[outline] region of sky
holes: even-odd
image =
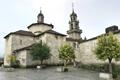
[[[37,21],[37,16],[40,11],[40,7],[45,17],[45,23],[49,23],[54,25],[54,30],[66,34],[66,32],[69,28],[69,24],[68,23],[70,19],[70,15],[72,12],[72,3],[74,3],[74,10],[78,17],[79,23],[80,21],[79,26],[83,33],[81,34],[82,38],[87,37],[87,39],[94,37],[103,33],[105,33],[105,28],[114,25],[120,26],[120,0],[0,0],[0,56],[4,56],[5,40],[3,37],[9,33],[12,32],[19,30],[28,30],[27,27],[28,26],[33,23],[36,23]]]

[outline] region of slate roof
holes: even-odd
[[[4,37],[5,38],[7,38],[9,35],[14,34],[22,35],[26,36],[30,36],[34,37],[35,35],[31,32],[30,31],[18,30],[19,31],[9,33],[9,34]]]
[[[46,31],[40,34],[41,35],[45,33],[55,34],[58,35],[63,36],[67,36],[64,34],[60,33],[53,30],[50,30]]]
[[[34,35],[33,33],[29,31],[20,30],[18,31],[9,33],[9,34],[4,37],[5,38],[7,38],[9,35],[14,34],[22,35],[27,36],[36,37],[42,35],[46,33],[54,34],[62,36],[67,36],[64,34],[60,33],[53,30],[49,30],[42,33],[38,35]]]
[[[32,24],[27,27],[28,29],[32,26],[37,25],[46,25],[53,28],[54,26],[52,24],[42,23],[34,23]]]
[[[33,44],[32,45],[25,47],[18,49],[14,50],[13,53],[14,54],[17,52],[24,50],[30,50],[30,48],[31,48]]]
[[[89,41],[94,40],[101,36],[101,35],[108,34],[106,33],[99,35],[95,37],[85,40],[84,39],[81,43]],[[112,33],[116,34],[120,33],[120,30],[117,30]]]

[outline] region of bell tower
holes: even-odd
[[[83,30],[79,29],[79,21],[77,19],[77,15],[74,11],[74,9],[73,7],[72,14],[70,16],[69,27],[69,31],[68,29],[67,33],[69,36],[69,38],[80,40],[82,39],[81,36],[82,31]]]

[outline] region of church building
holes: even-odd
[[[62,44],[67,43],[74,47],[75,51],[76,60],[77,62],[81,62],[85,64],[103,63],[105,63],[104,62],[97,59],[92,50],[95,46],[97,37],[92,38],[87,40],[88,39],[82,39],[81,36],[82,31],[79,26],[79,22],[77,18],[77,14],[73,10],[70,16],[69,26],[69,30],[67,30],[67,33],[68,35],[63,34],[53,30],[54,26],[55,25],[49,24],[44,22],[44,16],[41,10],[37,17],[37,23],[33,23],[27,27],[28,29],[28,31],[20,30],[13,32],[10,33],[4,37],[5,39],[5,47],[4,64],[6,66],[10,66],[9,56],[13,54],[16,56],[17,60],[19,60],[21,66],[25,67],[30,66],[37,64],[38,64],[39,61],[34,61],[33,62],[32,57],[29,52],[30,48],[33,44],[41,41],[49,46],[51,50],[51,52],[50,52],[52,55],[50,59],[46,60],[47,64],[56,64],[60,63],[59,54],[58,50]],[[117,37],[120,39],[120,31],[117,26],[112,26],[107,29],[106,28],[106,32],[108,32],[112,29]]]

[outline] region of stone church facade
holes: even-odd
[[[79,26],[79,22],[77,18],[77,14],[76,14],[73,9],[71,16],[70,14],[69,29],[67,32],[68,35],[63,34],[55,31],[53,30],[54,26],[51,24],[45,23],[44,20],[44,16],[41,10],[37,17],[37,23],[34,23],[28,26],[28,31],[20,30],[13,32],[10,33],[4,37],[5,39],[5,47],[4,64],[6,66],[10,66],[9,56],[14,54],[19,62],[20,60],[20,65],[25,67],[33,65],[38,64],[39,61],[34,61],[33,62],[32,57],[29,53],[29,50],[32,45],[33,44],[41,41],[45,43],[50,47],[51,51],[50,53],[52,54],[51,58],[47,60],[46,61],[47,64],[56,64],[60,63],[59,56],[58,57],[59,53],[58,50],[62,44],[67,43],[74,47],[75,51],[76,59],[77,62],[81,62],[85,64],[103,63],[105,63],[104,62],[97,59],[92,50],[94,49],[96,42],[97,37],[96,37],[89,39],[82,39],[81,36],[82,31]],[[120,30],[116,29],[114,30],[113,30],[116,36],[120,39]],[[113,28],[118,26],[113,26],[109,28]]]

